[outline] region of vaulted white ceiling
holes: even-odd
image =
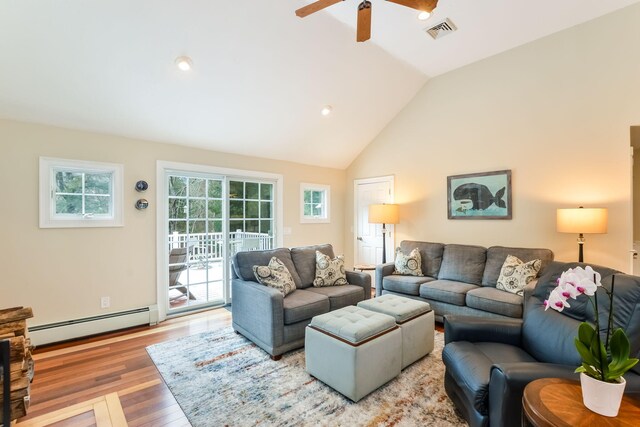
[[[591,19],[640,0],[442,0],[429,22],[417,21],[415,11],[379,0],[373,0],[373,34],[371,42],[355,43],[356,0],[347,0],[306,18],[295,17],[294,10],[312,1],[198,0],[2,0],[0,10],[0,117],[194,146],[215,150],[343,168],[383,129],[431,77]],[[435,42],[422,29],[447,16],[460,28],[457,32]],[[173,61],[182,54],[193,58],[194,69],[188,73],[179,72]],[[319,114],[325,104],[333,105],[333,114],[326,118]]]

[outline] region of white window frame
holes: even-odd
[[[40,228],[74,228],[97,227],[120,227],[124,226],[123,211],[123,183],[124,167],[120,164],[54,158],[40,157],[40,187],[39,191],[40,201]],[[111,215],[106,216],[56,215],[55,210],[55,172],[61,169],[89,173],[111,173],[113,177],[111,185],[112,189],[111,196]]]
[[[330,223],[330,202],[331,198],[330,193],[330,186],[328,185],[305,183],[300,183],[300,223]],[[319,191],[324,193],[324,202],[323,204],[324,208],[322,216],[310,216],[304,214],[304,204],[305,206],[304,195],[305,191]]]

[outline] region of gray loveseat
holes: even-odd
[[[355,304],[371,297],[371,277],[366,274],[346,271],[348,285],[315,288],[312,283],[315,278],[316,261],[315,250],[334,258],[334,251],[330,244],[323,245],[260,251],[238,252],[232,259],[232,325],[235,331],[241,334],[269,353],[275,361],[284,353],[304,346],[305,328],[314,316]],[[277,290],[258,283],[253,272],[253,265],[267,265],[274,255],[283,262],[291,274],[296,285],[296,290],[285,297]]]
[[[496,284],[503,264],[508,255],[513,255],[526,262],[539,258],[543,263],[539,275],[553,259],[553,253],[550,249],[516,248],[494,246],[487,249],[481,246],[436,243],[415,241],[402,241],[400,247],[403,253],[408,254],[416,247],[420,250],[423,276],[394,275],[394,263],[383,264],[376,267],[376,295],[393,294],[425,301],[430,304],[435,313],[436,320],[442,322],[444,315],[454,314],[495,318],[523,318],[523,296],[496,289]],[[535,281],[527,286],[535,287]]]

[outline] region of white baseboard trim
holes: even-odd
[[[156,304],[152,306],[85,318],[71,320],[29,327],[29,335],[33,344],[37,346],[74,339],[141,325],[152,325],[157,324],[158,318],[158,309]]]

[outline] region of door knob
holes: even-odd
[[[361,237],[357,237],[358,242],[359,241],[363,241],[363,238]]]

